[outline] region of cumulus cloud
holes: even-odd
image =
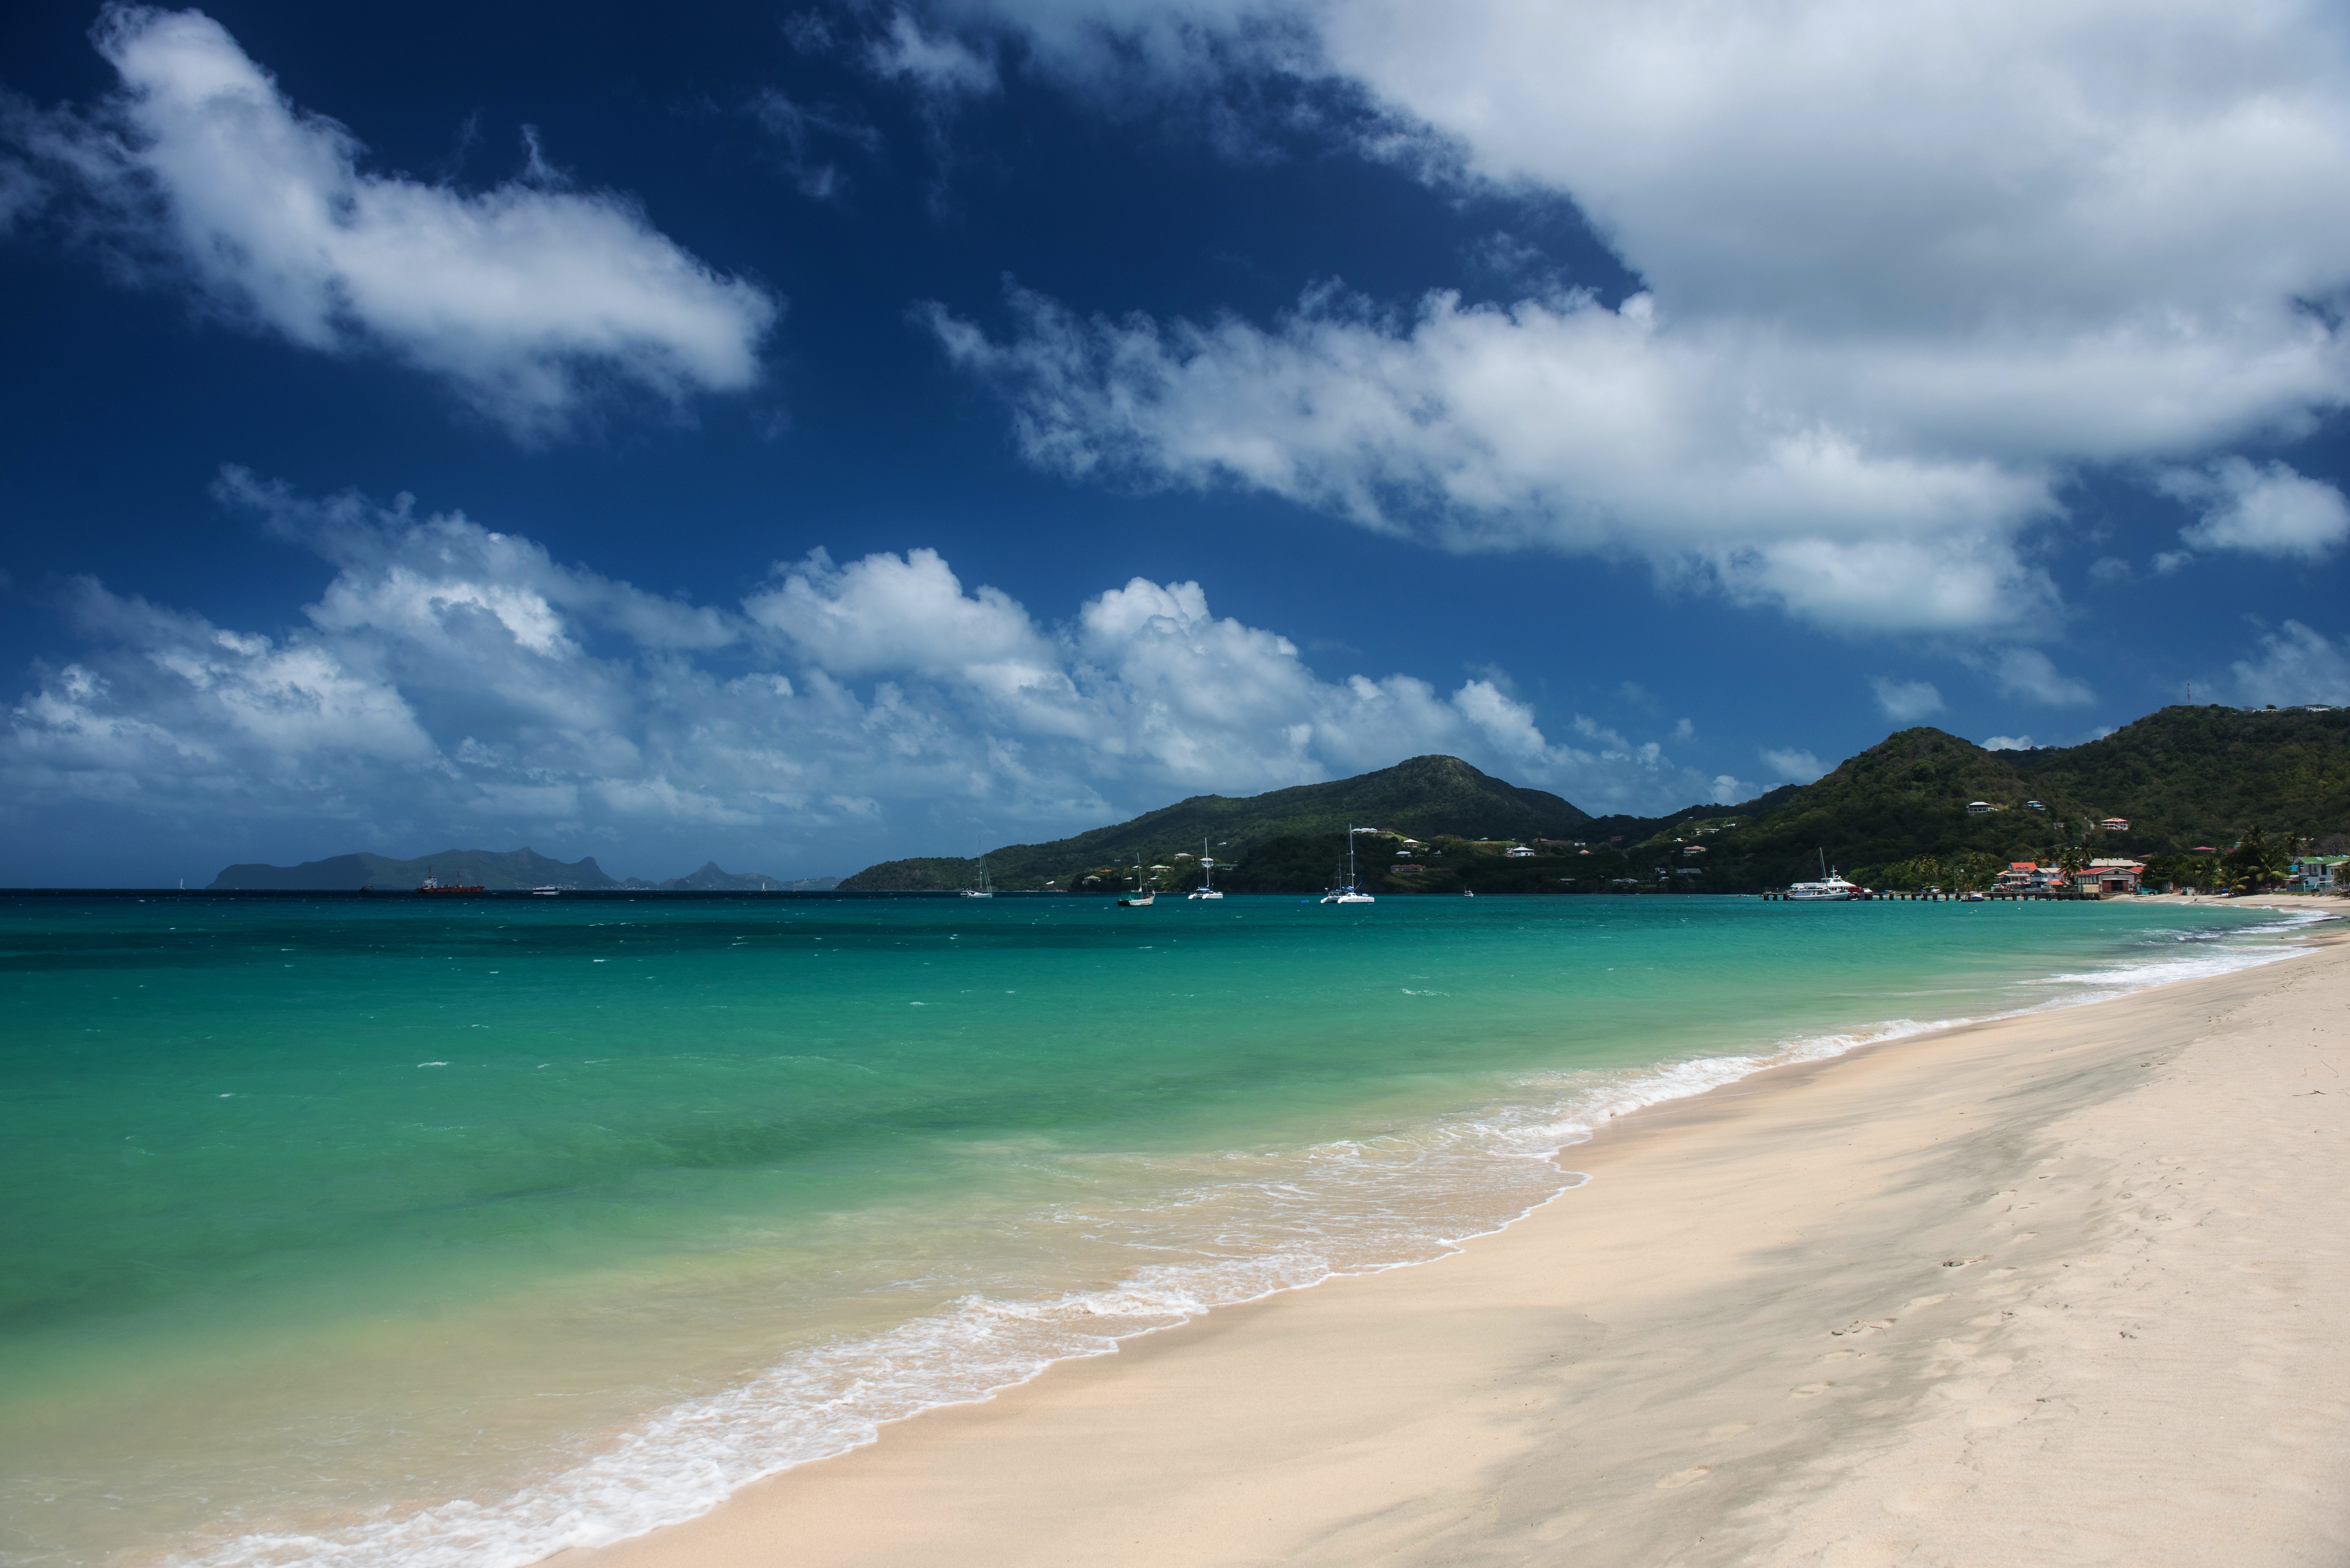
[[[2042,476],[2007,472],[1986,462],[1872,455],[1834,427],[1778,420],[1754,379],[1770,372],[1735,360],[1778,351],[1768,343],[1699,345],[1664,336],[1648,295],[1611,310],[1585,294],[1498,307],[1466,307],[1451,294],[1432,295],[1409,321],[1388,320],[1357,299],[1317,294],[1273,331],[1232,319],[1210,325],[1079,317],[1034,293],[1014,292],[1018,328],[1001,341],[935,307],[927,317],[950,358],[1005,396],[1026,456],[1073,476],[1200,486],[1240,484],[1340,514],[1368,527],[1469,550],[1527,545],[1647,556],[1667,576],[1700,578],[1742,600],[1780,604],[1833,626],[1943,630],[2035,622],[2056,603],[2054,583],[2017,556],[2010,524],[2054,510]]]
[[[1314,0],[972,0],[962,8],[1025,29],[1043,58],[1081,74],[1119,57],[1098,40],[1130,36],[1148,58],[1351,82],[1387,112],[1363,146],[1450,183],[1570,196],[1646,286],[1622,302],[1552,289],[1504,306],[1471,306],[1440,292],[1393,316],[1316,292],[1280,323],[1078,320],[1044,302],[1021,301],[1008,335],[935,317],[952,357],[1003,391],[1032,459],[1076,474],[1128,474],[1149,483],[1243,485],[1450,545],[1623,551],[1840,628],[2001,628],[2044,623],[2055,592],[2018,542],[2060,512],[2058,485],[2077,467],[2220,449],[2251,431],[2295,431],[2350,394],[2350,358],[2325,302],[2350,284],[2350,211],[2330,197],[2350,175],[2350,58],[2341,11],[2306,0],[2189,0],[2150,13],[2116,0],[1936,0],[1890,10],[1856,0],[1805,0],[1760,10],[1722,0],[1466,1],[1441,8]],[[1222,47],[1160,49],[1152,41],[1201,35]]]
[[[1943,711],[1945,703],[1939,691],[1932,683],[1921,680],[1898,681],[1887,677],[1870,677],[1870,684],[1880,710],[1888,718],[1899,722],[1913,722]]]
[[[1811,751],[1789,748],[1762,750],[1758,753],[1764,765],[1783,782],[1807,784],[1824,775],[1827,769]]]
[[[1480,675],[1447,691],[1409,674],[1323,676],[1280,634],[1214,615],[1199,583],[1136,580],[1089,597],[1064,620],[1044,621],[1000,589],[964,584],[939,554],[920,549],[836,563],[821,552],[777,567],[732,606],[699,606],[651,594],[466,517],[346,496],[317,501],[230,470],[218,493],[332,563],[335,576],[291,628],[251,632],[82,581],[68,601],[85,649],[39,666],[0,747],[0,792],[19,851],[77,821],[121,838],[133,820],[274,855],[518,838],[694,862],[719,852],[777,873],[842,872],[889,854],[964,852],[989,839],[1055,837],[1201,792],[1247,793],[1366,771],[1425,753],[1449,753],[1601,811],[1668,809],[1740,787],[1582,717],[1555,738],[1500,675]]]
[[[2157,481],[2163,493],[2200,507],[2199,519],[2181,531],[2180,539],[2196,549],[2231,549],[2275,558],[2325,559],[2350,535],[2350,506],[2335,485],[2304,477],[2280,461],[2260,466],[2232,455],[2200,469],[2174,468],[2164,471]]]
[[[2030,735],[2014,736],[1999,735],[1987,738],[1981,742],[1983,749],[1989,751],[2027,751],[2033,749],[2034,742]]]
[[[2051,706],[2082,706],[2095,701],[2095,691],[2084,680],[2062,674],[2048,655],[2035,649],[2009,649],[1991,661],[1990,670],[2002,695]]]
[[[476,193],[361,170],[362,145],[342,125],[294,106],[220,25],[203,14],[124,6],[105,12],[95,37],[121,80],[120,90],[89,112],[16,113],[12,136],[79,206],[74,223],[100,240],[131,275],[186,286],[220,316],[315,351],[382,351],[448,382],[472,405],[524,438],[546,437],[566,427],[598,384],[622,383],[672,401],[699,391],[742,390],[759,379],[757,350],[779,307],[754,285],[719,275],[655,229],[633,202],[616,195],[553,189],[534,148],[532,177]]]
[[[2287,619],[2278,631],[2262,636],[2258,652],[2251,658],[2231,665],[2232,683],[2237,701],[2247,705],[2322,703],[2350,706],[2350,640],[2332,639],[2298,621]]]

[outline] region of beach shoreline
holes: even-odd
[[[1865,1045],[1630,1113],[1559,1157],[1586,1184],[1446,1259],[1226,1307],[995,1395],[889,1425],[878,1443],[753,1483],[708,1515],[607,1547],[557,1554],[562,1568],[913,1563],[948,1552],[977,1563],[1517,1562],[1573,1547],[1577,1563],[2206,1561],[2223,1526],[2232,1561],[2284,1561],[2342,1544],[2343,1433],[2350,1390],[2330,1351],[2350,1326],[2350,1265],[2324,1238],[2349,1233],[2350,1083],[2308,1094],[2350,1068],[2338,1020],[2350,995],[2350,948],[2328,932],[2307,957],[2104,1001]],[[2177,1282],[2218,1268],[2258,1297]],[[2199,1437],[2218,1423],[2241,1440],[2215,1465]]]

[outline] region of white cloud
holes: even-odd
[[[1824,775],[1827,769],[1811,751],[1789,748],[1762,750],[1758,753],[1764,764],[1783,781],[1807,784]]]
[[[2032,749],[2034,742],[2030,735],[2017,736],[1998,735],[1987,738],[1980,743],[1985,751],[2021,751]]]
[[[1751,799],[1763,792],[1760,786],[1740,780],[1731,774],[1725,774],[1715,776],[1710,797],[1713,803],[1725,805],[1737,803]]]
[[[2350,537],[2350,506],[2334,485],[2304,477],[2280,461],[2260,467],[2239,457],[2226,457],[2203,469],[2172,468],[2159,474],[2158,485],[2165,493],[2202,507],[2198,521],[2180,531],[2181,540],[2198,549],[2234,549],[2265,556],[2323,560]]]
[[[2298,621],[2287,619],[2277,632],[2263,635],[2256,656],[2231,666],[2235,700],[2246,705],[2319,703],[2350,706],[2350,641],[2333,639]]]
[[[999,589],[965,585],[932,550],[784,564],[733,607],[686,605],[550,556],[541,545],[453,514],[418,516],[405,498],[385,508],[348,495],[317,503],[231,470],[218,492],[332,562],[335,576],[292,628],[259,635],[81,583],[71,602],[86,649],[38,668],[0,747],[0,802],[19,858],[71,836],[130,840],[133,826],[218,847],[221,860],[466,841],[625,852],[649,871],[719,856],[779,874],[839,873],[889,855],[965,851],[983,842],[1054,837],[1207,791],[1241,794],[1367,771],[1419,753],[1450,753],[1513,781],[1555,790],[1592,810],[1654,812],[1719,795],[1723,783],[1585,718],[1555,740],[1497,671],[1445,690],[1409,674],[1322,676],[1279,634],[1213,615],[1200,584],[1133,579],[1046,623]]]
[[[1944,711],[1945,702],[1934,684],[1923,680],[1898,681],[1887,677],[1871,677],[1869,682],[1880,709],[1887,717],[1899,722],[1910,722]]]
[[[1000,82],[993,61],[951,35],[928,33],[910,12],[900,10],[892,16],[886,30],[868,46],[868,63],[879,74],[910,80],[929,94],[941,97],[983,96],[996,90]]]
[[[698,390],[741,390],[758,380],[757,346],[777,315],[776,304],[751,284],[720,275],[654,229],[632,202],[613,194],[559,192],[539,177],[474,193],[360,170],[361,144],[339,124],[296,108],[219,24],[201,13],[121,6],[104,13],[97,38],[122,88],[94,113],[19,117],[17,139],[92,205],[91,222],[136,271],[185,282],[214,310],[250,327],[321,352],[380,349],[451,383],[473,405],[524,438],[546,437],[572,421],[598,381],[618,380],[673,401]]]
[[[2126,559],[2114,556],[2103,556],[2093,562],[2088,569],[2091,580],[2102,586],[2129,581],[2132,575],[2130,565]]]
[[[1621,305],[1555,291],[1490,309],[1432,293],[1399,319],[1314,294],[1281,324],[1080,321],[1031,301],[1005,339],[939,320],[951,351],[1011,399],[1031,457],[1068,472],[1246,486],[1458,547],[1511,545],[1632,553],[1838,627],[2031,628],[2056,597],[2018,541],[2057,511],[2055,484],[2074,467],[2219,450],[2253,431],[2296,431],[2350,395],[2350,357],[2324,309],[2350,281],[2350,210],[2331,197],[2350,177],[2350,58],[2342,11],[2307,0],[2186,0],[2150,11],[2116,0],[1936,0],[1891,9],[1856,0],[1799,0],[1761,10],[1723,0],[1464,0],[1455,5],[1141,0],[972,0],[965,9],[1010,20],[1071,71],[1102,71],[1121,32],[1164,68],[1280,70],[1355,83],[1389,113],[1366,145],[1457,184],[1569,195],[1648,290]]]
[[[1768,414],[1767,368],[1736,362],[1779,351],[1768,343],[1697,345],[1664,337],[1647,295],[1611,311],[1582,295],[1496,308],[1463,306],[1452,295],[1432,295],[1409,324],[1381,320],[1359,302],[1319,296],[1273,332],[1229,320],[1211,326],[1081,319],[1035,294],[1014,293],[1020,329],[1002,342],[939,310],[929,317],[950,357],[1009,400],[1023,449],[1035,462],[1072,474],[1196,485],[1243,484],[1344,514],[1367,526],[1471,550],[1526,545],[1648,556],[1663,574],[1708,581],[1740,600],[1780,604],[1835,626],[1870,629],[1946,629],[2034,623],[2058,597],[2045,574],[2019,558],[2011,534],[2019,519],[2053,512],[2043,474],[2007,472],[1982,460],[1871,456],[1838,430]]]
[[[2062,674],[2045,653],[2034,649],[2011,649],[1995,657],[1990,667],[2002,695],[2052,706],[2078,706],[2095,702],[2095,692],[2084,680]]]

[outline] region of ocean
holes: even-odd
[[[2070,1003],[2292,955],[2298,921],[2267,911],[2136,903],[1802,905],[1723,898],[1396,898],[1346,909],[1261,896],[1123,909],[1106,899],[235,899],[0,898],[8,1137],[0,1147],[0,1563],[504,1568],[692,1515],[749,1480],[871,1439],[879,1422],[988,1392],[1224,1303],[1434,1257],[1573,1188],[1571,1147],[1612,1115],[1755,1071],[1945,1022]]]

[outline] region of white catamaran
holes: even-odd
[[[1797,882],[1788,887],[1785,897],[1790,900],[1805,901],[1844,901],[1859,898],[1866,890],[1842,878],[1839,873],[1827,867],[1823,848],[1820,855],[1823,879],[1814,882]]]
[[[1222,900],[1224,897],[1223,893],[1212,888],[1212,869],[1213,862],[1209,853],[1209,843],[1204,838],[1201,864],[1202,871],[1202,881],[1201,886],[1187,895],[1187,900]]]
[[[1359,890],[1356,861],[1355,831],[1350,825],[1347,836],[1347,868],[1345,883],[1328,892],[1319,900],[1323,904],[1368,904],[1376,902],[1375,898]]]

